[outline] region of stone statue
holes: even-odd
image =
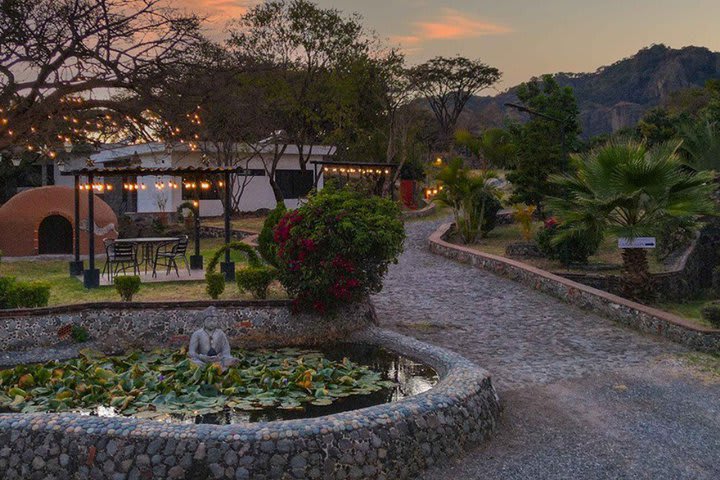
[[[229,342],[225,333],[219,328],[219,324],[216,309],[212,306],[199,313],[203,323],[203,326],[192,334],[188,352],[188,356],[192,362],[200,366],[210,363],[218,363],[224,369],[238,362],[237,358],[232,357]]]

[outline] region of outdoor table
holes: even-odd
[[[167,244],[178,241],[179,237],[141,237],[139,238],[121,238],[115,240],[116,243],[130,243],[139,246],[142,250],[140,264],[145,264],[145,273],[147,273],[148,266],[153,261],[155,248]]]

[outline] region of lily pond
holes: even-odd
[[[339,345],[322,351],[291,348],[268,350],[233,350],[233,355],[241,361],[224,371],[216,364],[199,367],[188,360],[185,350],[157,350],[110,357],[87,349],[76,359],[33,365],[22,365],[0,371],[0,412],[54,412],[69,411],[102,416],[130,416],[171,422],[223,424],[317,417],[394,401],[429,390],[437,381],[437,375],[431,368],[377,347],[354,345]]]

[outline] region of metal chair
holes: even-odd
[[[141,275],[137,258],[137,246],[131,243],[121,242],[117,242],[111,239],[103,239],[106,252],[106,262],[103,268],[102,275],[107,271],[109,281],[114,274],[116,277],[120,270],[124,275],[129,267],[133,268],[133,274]]]
[[[156,272],[158,266],[166,267],[166,275],[170,274],[172,268],[174,268],[178,277],[179,275],[177,260],[181,259],[184,263],[189,275],[191,275],[190,266],[186,256],[189,240],[188,235],[183,235],[172,243],[159,246],[156,251],[153,263],[153,268],[152,277],[158,276]]]

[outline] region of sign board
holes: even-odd
[[[618,247],[622,249],[651,249],[656,248],[656,237],[638,237],[636,238],[618,238]]]

